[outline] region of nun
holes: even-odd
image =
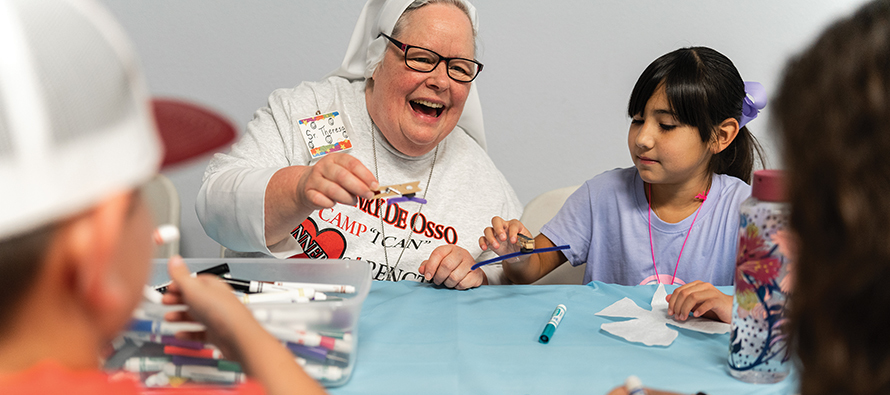
[[[361,13],[341,66],[319,82],[303,82],[293,88],[274,90],[265,106],[257,111],[240,140],[225,154],[216,154],[206,170],[195,208],[207,234],[228,249],[231,256],[272,256],[280,258],[344,259],[367,261],[375,280],[428,282],[460,290],[507,281],[499,264],[470,270],[475,261],[489,258],[476,242],[492,217],[519,218],[522,208],[514,191],[487,155],[480,100],[474,82],[484,69],[476,54],[477,17],[475,8],[464,0],[369,0]],[[389,198],[375,198],[382,190]]]

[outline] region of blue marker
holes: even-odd
[[[540,342],[545,344],[549,342],[549,341],[566,312],[566,306],[562,304],[559,304],[554,311],[549,321],[546,325],[542,333],[539,338]]]
[[[174,335],[178,332],[197,332],[205,330],[204,325],[190,322],[175,322],[132,319],[128,330],[136,332],[145,332],[153,334],[168,335]]]

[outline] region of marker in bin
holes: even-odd
[[[326,365],[330,365],[342,367],[348,366],[349,358],[349,354],[330,350],[320,347],[310,347],[290,342],[286,342],[285,345],[291,352],[297,356],[310,361],[314,361]]]
[[[227,283],[236,291],[247,293],[265,293],[289,291],[292,289],[280,286],[269,283],[251,280],[246,280],[234,278],[222,278],[221,280]]]
[[[123,337],[131,339],[135,341],[148,342],[169,345],[198,350],[206,348],[204,343],[196,341],[176,338],[170,335],[160,335],[143,332],[133,332],[129,331],[123,333]]]
[[[546,325],[542,333],[539,338],[539,342],[547,344],[552,337],[561,320],[564,316],[566,312],[566,306],[560,303],[556,308],[551,317],[549,321]]]
[[[295,359],[297,362],[309,376],[317,380],[337,381],[341,379],[344,373],[343,368],[337,366],[325,365],[321,365],[310,363],[304,358],[296,357]]]
[[[315,295],[315,290],[307,288],[270,293],[244,294],[238,297],[245,304],[268,303],[308,303]]]
[[[348,353],[352,351],[351,334],[348,339],[340,339],[324,336],[314,332],[301,331],[273,324],[263,324],[264,328],[271,334],[280,340],[292,343],[313,347],[321,347],[326,349],[344,353]]]
[[[224,357],[219,349],[206,348],[198,350],[187,348],[168,345],[164,347],[164,353],[168,355],[208,359],[220,359]]]
[[[351,294],[356,292],[356,287],[349,285],[314,283],[289,282],[274,281],[276,282],[264,282],[274,285],[287,288],[310,288],[314,289],[318,292],[343,293]]]
[[[169,363],[164,366],[162,371],[169,377],[180,377],[198,381],[214,382],[231,384],[244,381],[246,377],[243,373],[228,371],[220,371],[217,367],[211,366],[185,365],[177,365]]]
[[[158,226],[153,233],[152,238],[156,245],[161,245],[180,240],[180,230],[174,225],[166,224]],[[229,271],[228,265],[224,263],[192,274],[193,277],[199,274],[214,274],[220,276],[228,275]],[[167,288],[172,282],[168,282],[154,287],[154,290],[162,294],[166,292]],[[144,294],[148,300],[155,302],[158,297],[146,291]]]
[[[191,274],[193,278],[194,277],[201,274],[211,274],[216,275],[222,277],[226,277],[229,275],[230,271],[229,267],[227,263],[223,263],[218,265],[195,272]],[[153,289],[163,294],[167,291],[167,287],[173,282],[169,281],[165,283],[157,286]]]
[[[205,330],[205,326],[201,324],[188,322],[178,322],[156,321],[135,319],[131,321],[129,331],[166,335],[174,335],[178,332],[197,332]]]
[[[163,368],[167,363],[171,362],[171,358],[167,357],[130,357],[123,363],[123,369],[132,372],[155,372],[163,370]]]
[[[170,361],[175,365],[208,366],[219,368],[219,359],[212,359],[193,357],[184,356],[178,355],[172,355]],[[225,370],[228,371],[233,371],[231,370]]]

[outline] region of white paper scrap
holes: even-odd
[[[632,342],[642,343],[648,346],[669,346],[678,335],[677,331],[667,327],[668,324],[677,327],[712,334],[729,332],[730,328],[729,324],[699,317],[690,317],[685,321],[677,321],[671,316],[667,314],[668,303],[665,299],[666,295],[664,285],[660,284],[654,294],[651,302],[652,310],[645,310],[634,303],[631,299],[626,297],[605,308],[595,315],[601,316],[635,318],[630,320],[602,324],[601,329]]]

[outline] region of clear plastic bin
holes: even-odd
[[[258,258],[215,258],[211,259],[185,259],[192,273],[224,262],[229,265],[231,278],[248,280],[337,284],[352,286],[357,291],[351,294],[326,292],[327,300],[304,303],[268,303],[247,305],[257,319],[274,335],[280,339],[287,338],[288,342],[283,341],[306,371],[323,385],[329,387],[340,386],[348,381],[357,357],[358,321],[362,304],[369,291],[371,279],[369,266],[364,261],[291,259],[285,260]],[[126,370],[139,376],[146,388],[166,388],[177,385],[187,376],[189,382],[217,385],[233,384],[243,379],[236,364],[204,358],[173,357],[165,352],[164,346],[182,346],[168,337],[127,331],[114,341],[105,364],[106,371]],[[154,320],[162,320],[163,315],[176,307],[144,302],[134,318]],[[156,259],[148,285],[161,285],[169,280],[166,269],[166,259]]]

